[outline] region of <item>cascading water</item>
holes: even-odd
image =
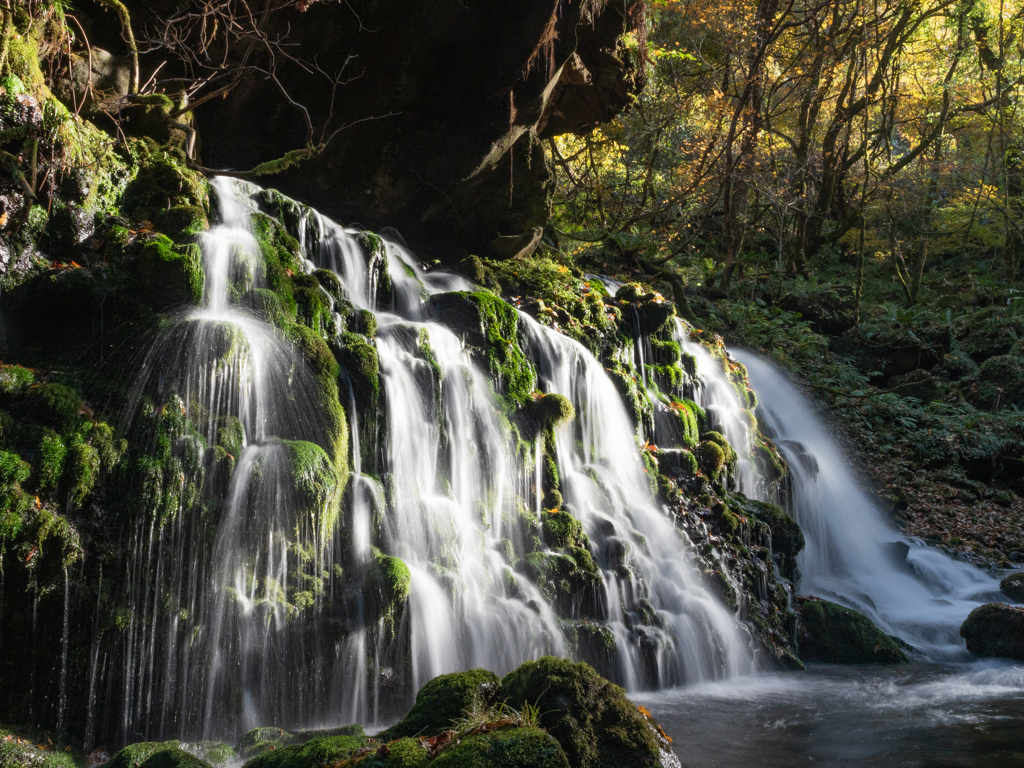
[[[765,490],[759,481],[756,466],[752,457],[753,436],[748,411],[730,377],[726,361],[715,358],[705,346],[691,337],[692,329],[683,321],[676,318],[674,336],[682,351],[692,356],[696,362],[695,400],[705,410],[712,428],[722,433],[737,453],[737,461],[733,474],[735,489],[752,498],[765,498]]]
[[[566,505],[583,524],[595,545],[603,576],[602,620],[607,621],[624,653],[619,656],[619,674],[629,687],[662,687],[749,673],[755,668],[747,639],[731,613],[705,588],[683,544],[683,535],[651,498],[622,399],[596,359],[578,343],[543,326],[525,314],[521,316],[544,388],[569,398],[576,411],[576,419],[556,431],[556,446]],[[654,627],[645,628],[639,643],[630,637],[623,619],[653,609],[659,617]]]
[[[787,460],[792,474],[790,485],[792,515],[804,531],[807,546],[797,558],[801,574],[800,591],[844,604],[865,614],[886,631],[909,643],[928,659],[964,659],[968,656],[957,630],[970,611],[982,603],[1000,599],[998,581],[974,567],[952,559],[917,540],[902,536],[884,520],[880,511],[863,490],[842,453],[815,412],[813,405],[776,366],[752,352],[733,350],[734,356],[745,365],[759,397],[758,414]]]
[[[585,655],[628,688],[658,687],[745,674],[755,668],[749,638],[731,613],[703,585],[680,531],[651,495],[625,405],[598,361],[583,347],[521,315],[510,320],[524,330],[542,390],[569,398],[578,417],[554,431],[550,450],[541,434],[519,434],[500,407],[488,376],[455,331],[439,321],[438,301],[474,287],[456,275],[423,272],[403,246],[335,223],[289,202],[307,274],[304,285],[332,307],[317,327],[339,351],[374,336],[373,393],[352,368],[329,380],[298,348],[323,343],[300,335],[287,340],[269,321],[283,309],[267,287],[284,269],[262,261],[253,225],[260,189],[219,178],[214,183],[222,221],[201,238],[205,279],[202,306],[183,315],[158,339],[143,367],[129,416],[149,435],[160,465],[143,463],[146,507],[132,539],[123,657],[123,735],[133,738],[216,737],[266,723],[314,725],[392,717],[427,680],[441,673],[482,666],[501,673],[544,653]],[[545,544],[541,462],[556,462],[567,507],[581,522],[586,535],[556,552]],[[587,584],[570,602],[552,591],[555,577]],[[359,325],[361,336],[344,330],[342,312]],[[328,400],[348,408],[342,419],[331,415]]]

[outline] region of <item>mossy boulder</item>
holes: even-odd
[[[310,739],[304,743],[266,749],[247,761],[246,768],[320,768],[350,757],[357,751],[366,745],[368,740],[361,728],[355,727],[350,734],[319,737]]]
[[[193,243],[177,246],[165,235],[157,235],[144,242],[136,258],[137,279],[147,301],[157,310],[168,310],[184,305],[197,305],[202,299],[205,276],[202,267],[202,257],[200,247]]]
[[[537,707],[541,713],[540,724],[562,747],[572,768],[637,768],[659,764],[660,750],[651,722],[626,697],[623,689],[599,676],[588,664],[552,657],[544,657],[536,661],[527,662],[502,679],[502,694],[510,706],[519,709],[525,704]]]
[[[843,664],[886,663],[905,663],[909,661],[904,650],[905,644],[884,633],[867,617],[849,608],[814,597],[799,597],[797,607],[798,619],[798,655],[802,661]]]
[[[581,523],[565,510],[552,510],[542,513],[541,518],[543,542],[551,548],[584,547],[588,546],[588,539],[583,530]]]
[[[569,768],[570,764],[559,742],[543,729],[530,727],[509,727],[484,734],[472,735],[462,740],[454,747],[445,750],[430,763],[437,768],[548,768]]]
[[[431,762],[427,750],[420,742],[418,738],[407,737],[389,742],[385,745],[378,746],[376,752],[360,760],[358,764],[360,768],[426,768]]]
[[[178,747],[169,747],[155,752],[142,763],[140,768],[212,768],[210,763],[185,750]]]
[[[163,742],[141,742],[129,745],[117,752],[106,765],[110,768],[139,768],[158,753],[171,750],[180,751],[181,743],[174,740]],[[165,768],[155,765],[150,768]],[[181,768],[195,768],[192,766],[184,766]]]
[[[1014,601],[1020,602],[1024,602],[1024,571],[1020,571],[1007,576],[1000,581],[1000,588],[1005,595]]]
[[[524,354],[519,342],[519,318],[515,308],[489,291],[443,293],[433,296],[427,301],[427,311],[464,338],[475,358],[489,370],[495,383],[495,388],[510,410],[520,407],[528,402],[535,388],[536,377],[532,366]]]
[[[960,628],[960,635],[965,639],[968,650],[981,656],[994,657],[1002,657],[1024,661],[1024,608],[995,603],[991,603],[978,607],[972,611]]]
[[[276,727],[259,727],[247,731],[237,743],[235,749],[239,756],[246,758],[252,757],[272,748],[275,750],[281,747],[290,745],[296,741],[296,737],[280,728]]]
[[[551,429],[575,418],[575,410],[570,400],[562,395],[555,393],[543,394],[537,393],[535,398],[522,409],[523,418],[534,421],[542,429]]]
[[[27,400],[31,415],[39,422],[63,434],[70,434],[77,427],[83,404],[82,398],[72,388],[59,384],[42,384],[29,390]]]
[[[418,692],[415,704],[403,720],[380,734],[380,738],[387,740],[405,737],[434,735],[448,729],[468,710],[483,709],[500,703],[502,694],[501,682],[493,672],[481,669],[474,669],[469,671],[442,675],[431,680]]]
[[[698,462],[704,474],[713,479],[717,478],[722,469],[726,466],[726,454],[720,445],[714,441],[705,440],[698,445],[697,452]]]

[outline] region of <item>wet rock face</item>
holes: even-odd
[[[641,75],[622,36],[643,22],[643,3],[604,3],[591,0],[530,0],[514,3],[454,3],[447,0],[355,1],[348,3],[311,3],[306,13],[290,8],[275,18],[297,55],[331,73],[343,70],[347,83],[338,90],[329,130],[352,124],[333,139],[322,156],[274,178],[274,185],[344,222],[395,226],[420,250],[436,236],[486,255],[494,239],[526,234],[546,222],[553,182],[541,141],[566,132],[584,132],[613,118],[642,86]],[[216,99],[197,110],[205,166],[246,169],[307,145],[305,119],[267,80],[253,77],[224,100]],[[293,99],[307,107],[314,125],[327,124],[331,108],[331,79],[283,64],[277,74]]]
[[[961,627],[960,634],[966,641],[968,650],[982,656],[1004,657],[1024,661],[1024,608],[994,603],[989,603],[973,610]]]

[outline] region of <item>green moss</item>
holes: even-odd
[[[464,335],[467,344],[478,358],[486,364],[496,384],[495,388],[508,410],[515,410],[528,402],[535,388],[535,372],[521,349],[519,341],[518,314],[514,307],[488,291],[446,293],[431,297],[428,307],[442,322]]]
[[[197,244],[175,245],[172,240],[164,235],[158,235],[147,240],[142,246],[136,259],[136,267],[139,284],[149,302],[158,309],[167,310],[181,305],[198,304],[202,298],[205,277],[203,272],[201,250]]]
[[[337,348],[339,364],[351,381],[356,395],[361,405],[368,407],[374,403],[379,394],[379,357],[376,347],[369,343],[365,337],[354,333],[344,332]]]
[[[29,390],[27,401],[31,413],[35,419],[63,434],[70,434],[76,429],[83,404],[80,396],[69,387],[58,384],[42,384]]]
[[[294,323],[297,316],[297,307],[295,302],[289,294],[287,300],[283,298],[276,292],[269,289],[261,288],[252,290],[248,295],[247,302],[262,319],[271,324],[283,329]]]
[[[706,440],[700,443],[697,449],[697,457],[702,470],[707,476],[713,479],[717,478],[726,463],[726,455],[722,448],[718,443]]]
[[[314,275],[298,274],[293,279],[293,296],[296,304],[297,320],[307,326],[320,335],[333,336],[338,330],[335,326],[329,298],[321,288],[320,283]]]
[[[259,727],[247,731],[236,744],[236,751],[242,758],[248,758],[267,750],[272,746],[276,749],[290,744],[296,739],[293,735],[277,727]]]
[[[440,768],[489,768],[494,765],[503,768],[570,768],[566,755],[557,741],[540,728],[520,728],[512,727],[464,738],[457,745],[443,751],[431,764]]]
[[[736,453],[724,435],[716,431],[708,431],[703,435],[703,439],[708,442],[714,443],[721,447],[723,452],[725,464],[730,465],[736,461],[737,457]]]
[[[541,711],[540,724],[560,743],[572,768],[637,768],[657,764],[660,752],[653,731],[647,720],[627,698],[621,688],[600,677],[589,665],[551,657],[544,657],[539,660],[525,663],[502,679],[502,691],[510,706],[517,708],[529,703]]]
[[[60,436],[49,431],[41,439],[38,450],[37,467],[38,487],[43,490],[48,490],[56,488],[63,474],[67,452],[67,448]]]
[[[587,538],[583,531],[581,523],[564,510],[543,512],[541,516],[544,543],[553,548],[577,547],[584,546]]]
[[[6,741],[0,735],[0,768],[79,768],[78,764],[71,754],[61,751],[42,750],[28,740],[21,744],[14,741]]]
[[[200,758],[213,766],[223,766],[230,761],[236,759],[238,756],[234,749],[230,745],[223,742],[203,741],[194,743],[190,745],[190,749],[194,751]]]
[[[244,429],[239,419],[233,416],[229,416],[222,419],[217,432],[216,445],[224,449],[226,453],[237,459],[240,455],[243,449],[244,439]]]
[[[568,398],[556,393],[543,394],[531,401],[523,408],[524,417],[534,420],[543,429],[551,429],[575,418],[575,410]]]
[[[601,584],[601,574],[588,549],[581,546],[569,546],[562,552],[551,552],[537,551],[526,554],[525,563],[527,573],[546,597],[553,602],[560,615],[568,616],[573,613],[575,605],[586,601],[586,597]]]
[[[417,738],[404,738],[388,742],[385,748],[387,753],[385,757],[370,756],[359,762],[360,768],[425,768],[431,763],[426,749]]]
[[[139,768],[154,755],[161,751],[172,750],[180,751],[180,741],[168,741],[166,742],[144,742],[128,745],[115,754],[107,764],[107,768]]]
[[[160,215],[158,223],[162,232],[168,234],[174,241],[181,242],[195,236],[210,228],[205,209],[198,205],[178,205],[170,208]]]
[[[381,738],[387,740],[405,737],[434,735],[447,729],[468,710],[485,709],[501,701],[501,683],[494,673],[479,668],[469,671],[442,675],[431,680],[418,692],[415,704],[403,720],[380,734]]]
[[[143,762],[140,768],[211,768],[210,763],[180,748],[173,747],[165,749],[161,749],[155,752]]]
[[[71,446],[68,468],[70,476],[70,498],[75,507],[81,507],[91,492],[99,476],[101,468],[101,461],[99,453],[95,447],[83,442],[77,442]]]
[[[296,744],[272,749],[268,748],[253,757],[245,764],[247,768],[323,768],[334,762],[347,758],[366,744],[368,738],[361,733],[354,735],[344,735],[313,738],[302,744]]]
[[[31,370],[17,365],[0,365],[0,394],[11,395],[19,394],[35,382],[35,375]]]
[[[805,546],[804,534],[797,523],[778,506],[765,502],[736,498],[733,503],[739,504],[744,514],[752,516],[769,526],[771,533],[772,551],[781,559],[780,567],[785,577],[793,579],[796,575],[796,556]]]
[[[303,441],[282,441],[287,451],[293,488],[299,503],[303,508],[303,516],[318,521],[319,535],[324,543],[328,540],[336,524],[339,510],[339,498],[341,487],[336,469],[328,456],[322,448],[314,443]]]
[[[878,663],[906,663],[908,659],[903,649],[897,641],[880,630],[870,619],[851,609],[813,597],[800,597],[798,604],[798,656],[804,661],[845,664]]]
[[[321,417],[321,437],[317,442],[327,451],[338,473],[339,485],[343,487],[348,478],[348,426],[344,409],[339,400],[338,381],[340,366],[324,340],[311,329],[301,325],[291,325],[285,335],[296,345],[315,376],[319,389],[319,402]]]
[[[407,601],[411,587],[411,573],[405,563],[399,558],[385,555],[374,548],[372,562],[365,578],[363,588],[367,608],[371,614],[383,618],[388,631],[393,633],[396,615]]]

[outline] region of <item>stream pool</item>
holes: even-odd
[[[736,680],[631,696],[636,703],[646,705],[673,739],[675,751],[685,768],[780,768],[801,765],[1001,768],[1024,765],[1024,665],[993,660],[961,664],[915,663],[897,667],[812,665],[804,672],[770,673]]]

